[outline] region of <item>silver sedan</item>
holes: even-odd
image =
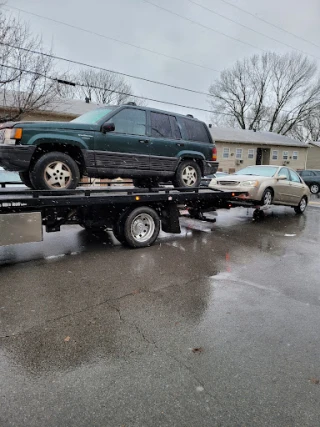
[[[235,191],[243,191],[248,193],[248,196],[243,196],[244,200],[257,205],[287,205],[293,207],[297,213],[303,213],[307,206],[310,196],[310,190],[299,175],[293,170],[285,166],[260,165],[256,166],[250,166],[238,171],[235,173],[214,179],[210,182],[209,187],[222,190]]]

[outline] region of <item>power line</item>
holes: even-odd
[[[222,71],[218,70],[199,64],[176,57],[172,56],[143,47],[111,37],[104,35],[88,29],[84,28],[65,22],[35,13],[18,8],[13,6],[5,5],[5,7],[16,10],[20,12],[34,16],[43,19],[71,28],[90,34],[109,40],[142,50],[153,54],[177,61],[200,68],[205,69],[219,73]]]
[[[312,45],[318,48],[320,48],[320,46],[312,42],[285,29],[271,22],[259,17],[256,15],[234,4],[229,2],[226,0],[220,0],[220,1],[241,11],[269,25],[286,33],[294,37]]]
[[[276,39],[268,35],[255,30],[230,18],[211,9],[194,1],[195,0],[186,0],[193,4],[209,12],[238,25],[257,34],[261,35],[271,40],[302,53],[306,55],[314,57],[318,59],[320,59],[320,57],[317,56],[297,48],[291,45]]]
[[[234,117],[234,115],[230,113],[225,113],[218,111],[210,110],[197,107],[184,105],[171,102],[167,101],[159,100],[142,96],[138,96],[127,92],[113,90],[112,92],[116,94],[123,95],[130,97],[130,96],[136,98],[158,103],[163,104],[184,108],[190,110],[194,110],[216,114],[220,114],[222,115]],[[57,82],[63,82],[60,79],[51,77],[35,71],[20,68],[9,65],[4,64],[0,64],[0,67],[9,68],[20,72],[21,73],[26,73],[36,75],[44,78],[50,80]],[[73,86],[87,87],[86,85],[78,82],[72,82],[66,81],[66,84]],[[91,88],[96,89],[106,89],[98,86],[90,86]],[[249,120],[253,120],[255,118],[248,117]],[[268,122],[268,120],[261,119],[261,121]]]
[[[142,1],[155,7],[165,11],[178,17],[206,29],[222,35],[235,41],[249,46],[262,51],[267,52],[265,50],[249,43],[219,31],[214,29],[211,27],[205,25],[186,17],[175,12],[165,8],[148,0],[142,0]]]
[[[27,52],[47,57],[54,59],[65,61],[69,63],[75,64],[91,68],[109,72],[125,76],[143,80],[149,82],[170,87],[176,89],[187,91],[193,93],[199,94],[215,98],[215,96],[207,92],[196,91],[192,89],[176,86],[175,86],[161,82],[154,81],[147,79],[123,73],[117,71],[111,70],[89,64],[76,61],[39,51],[12,45],[8,43],[0,42],[0,45],[4,45],[13,48]],[[59,83],[74,86],[76,85],[86,87],[86,85],[79,83],[76,84],[72,82],[59,79],[54,79]],[[130,94],[128,96],[133,96],[137,98],[145,99],[144,97],[140,97],[136,95]],[[100,87],[91,87],[98,89],[105,89]],[[233,99],[225,99],[228,101],[233,102]],[[283,111],[289,113],[289,111],[283,109]],[[126,93],[123,94],[127,95]]]
[[[193,93],[212,97],[212,95],[208,92],[199,91],[192,89],[166,83],[144,78],[121,72],[108,69],[101,67],[95,66],[81,62],[72,60],[54,55],[42,52],[13,45],[8,43],[0,42],[0,45],[3,45],[20,50],[34,54],[41,55],[49,58],[58,60],[95,69],[127,77],[134,79],[140,80],[151,83],[168,87],[179,90],[181,90]]]

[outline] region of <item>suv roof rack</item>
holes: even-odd
[[[134,102],[130,102],[123,104],[126,105],[136,106],[138,105]]]
[[[194,116],[190,114],[188,114],[185,116],[192,118],[194,118]]]

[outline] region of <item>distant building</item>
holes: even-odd
[[[101,105],[83,100],[73,99],[61,99],[56,100],[40,109],[32,112],[23,114],[20,120],[29,121],[70,121],[87,112],[101,107]],[[5,115],[6,111],[15,110],[14,99],[11,92],[6,92],[0,91],[0,112],[1,116]]]
[[[320,141],[316,142],[310,142],[309,145],[308,155],[307,158],[306,169],[320,169]]]
[[[210,130],[212,137],[216,143],[218,153],[219,169],[221,171],[232,173],[247,166],[254,165],[266,165],[270,164],[277,165],[287,165],[294,169],[305,169],[307,161],[308,145],[299,141],[276,133],[228,128],[212,127]],[[320,155],[320,147],[319,149],[319,157]]]

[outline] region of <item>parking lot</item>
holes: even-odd
[[[316,198],[303,216],[296,216],[291,208],[272,207],[262,222],[252,222],[252,209],[239,208],[218,212],[217,224],[209,224],[187,219],[182,220],[182,235],[161,235],[155,245],[149,248],[132,250],[121,247],[111,235],[90,235],[78,226],[67,226],[59,233],[45,235],[44,242],[0,248],[0,279],[1,339],[0,343],[1,393],[0,426],[247,426],[320,426],[320,290],[319,267],[320,235],[320,202]]]

